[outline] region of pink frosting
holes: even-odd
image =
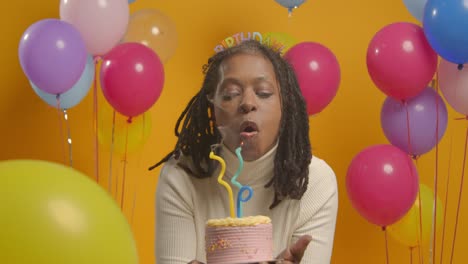
[[[208,226],[206,229],[206,243],[207,263],[212,264],[223,263],[223,264],[246,263],[265,261],[273,260],[273,250],[272,223],[268,224],[261,224],[253,226],[212,227]]]

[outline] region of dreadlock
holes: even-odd
[[[241,53],[248,53],[261,54],[272,63],[280,87],[282,111],[282,117],[280,125],[277,151],[274,160],[274,174],[271,180],[266,184],[265,188],[273,186],[275,193],[270,209],[275,207],[283,200],[288,197],[292,199],[300,199],[306,190],[308,183],[308,169],[312,156],[309,135],[309,125],[306,105],[293,70],[287,61],[283,59],[280,53],[254,40],[243,41],[238,45],[220,52],[211,57],[203,68],[205,78],[201,89],[190,101],[178,119],[175,128],[175,134],[178,139],[174,149],[156,164],[152,166],[150,170],[155,168],[167,161],[173,156],[177,160],[181,153],[191,158],[193,164],[191,164],[195,171],[191,171],[191,175],[198,178],[210,177],[219,164],[209,158],[211,146],[220,142],[221,135],[215,124],[214,111],[213,105],[208,101],[208,96],[214,93],[219,81],[219,69],[222,62],[233,55]]]

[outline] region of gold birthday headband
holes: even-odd
[[[265,45],[276,51],[281,53],[285,48],[286,44],[282,42],[270,34],[271,33],[262,34],[259,32],[239,32],[235,34],[224,39],[218,44],[214,48],[215,53],[220,52],[228,48],[238,45],[244,41],[250,40],[254,40],[258,41],[264,45]]]

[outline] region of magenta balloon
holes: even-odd
[[[418,193],[419,183],[418,175],[415,167],[408,155],[398,148],[391,145],[376,145],[366,148],[354,157],[348,169],[346,181],[346,185],[349,198],[353,206],[365,219],[374,224],[382,227],[390,225],[396,222],[404,216],[412,206]]]
[[[27,78],[43,91],[50,94],[61,94],[71,89],[81,76],[85,68],[88,54],[84,43],[79,32],[73,26],[67,22],[56,19],[46,19],[37,22],[30,26],[24,33],[20,41],[19,48],[19,58],[21,66]]]
[[[144,113],[156,102],[160,95],[164,84],[164,69],[161,61],[154,51],[142,44],[129,42],[120,44],[111,50],[105,57],[102,63],[101,72],[101,85],[103,93],[108,102],[112,105],[115,110],[128,117],[134,117]]]
[[[437,54],[431,47],[426,39],[422,28],[415,24],[404,22],[399,22],[387,25],[374,35],[368,47],[367,54],[367,66],[369,75],[376,86],[385,94],[399,100],[407,99],[415,96],[421,92],[431,81],[435,73],[437,66]]]
[[[303,95],[307,104],[307,111],[309,115],[316,114],[322,111],[335,97],[338,90],[341,78],[340,67],[335,55],[326,47],[318,43],[310,42],[302,42],[290,48],[284,56],[293,67]]]

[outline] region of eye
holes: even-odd
[[[226,90],[228,91],[224,91],[221,95],[222,100],[225,101],[229,101],[233,99],[235,97],[240,96],[240,92],[237,90]]]
[[[264,99],[268,98],[273,95],[273,93],[268,91],[259,91],[258,93],[257,91],[257,96],[260,98]]]

